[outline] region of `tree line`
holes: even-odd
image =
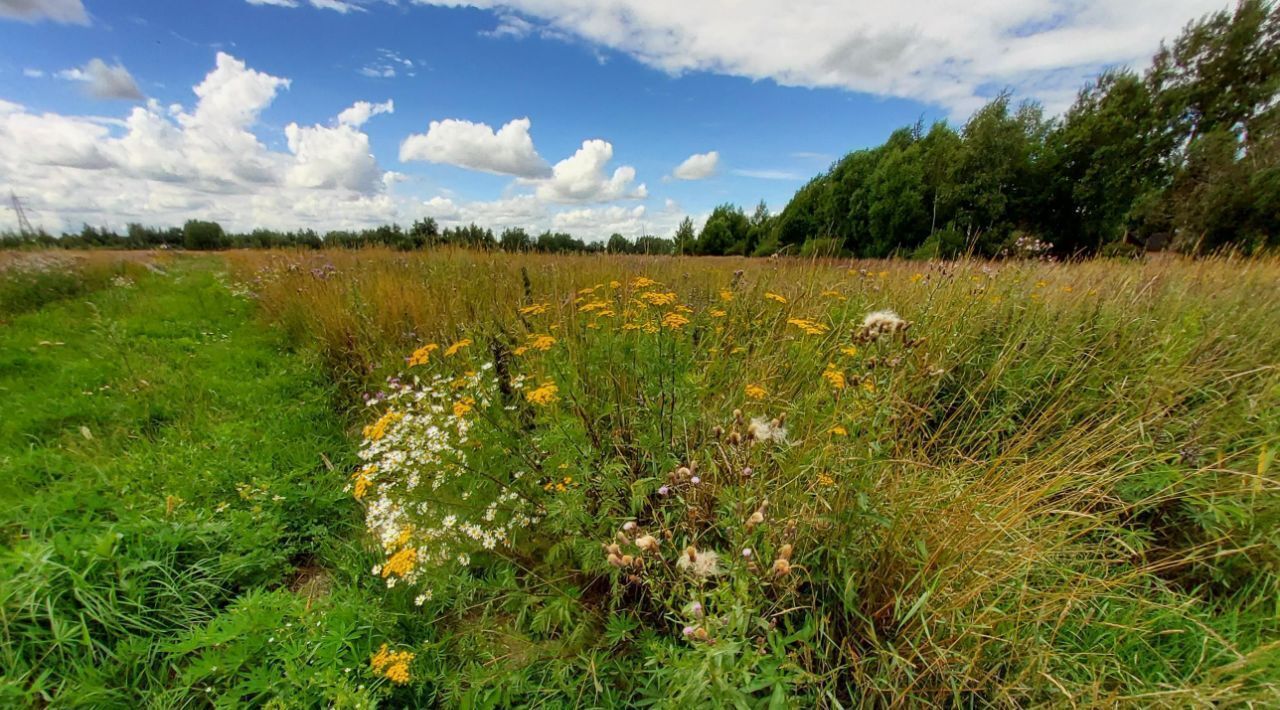
[[[585,241],[564,233],[507,228],[500,233],[474,224],[441,229],[433,218],[417,220],[407,230],[395,224],[355,231],[278,231],[262,229],[232,235],[215,222],[191,220],[182,227],[159,229],[131,223],[123,234],[87,225],[77,234],[0,235],[0,247],[133,248],[175,247],[201,249],[380,245],[409,250],[446,246],[555,253],[590,252],[701,255],[825,255],[949,257],[966,252],[995,257],[1030,244],[1064,255],[1123,255],[1154,247],[1201,254],[1229,246],[1247,252],[1280,246],[1280,6],[1266,0],[1242,0],[1233,11],[1216,12],[1190,23],[1174,41],[1162,45],[1144,74],[1122,69],[1104,72],[1088,85],[1062,117],[1047,117],[1037,102],[1015,103],[1005,92],[974,113],[959,130],[944,122],[899,128],[882,145],[850,152],[802,187],[779,213],[773,215],[762,201],[750,215],[734,204],[717,205],[699,230],[686,216],[670,239],[643,236],[633,240],[616,233],[601,241]]]

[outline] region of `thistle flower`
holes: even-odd
[[[749,547],[743,549],[741,554],[744,558],[749,559],[753,556],[753,550]]]
[[[651,535],[646,534],[639,537],[635,540],[635,545],[645,552],[656,553],[659,548],[659,543],[657,539]]]
[[[741,474],[743,478],[750,478],[753,474],[753,468],[748,466],[742,469]]]
[[[791,566],[788,560],[780,558],[775,560],[772,569],[775,576],[780,577],[788,575],[791,571]]]
[[[904,320],[891,310],[880,310],[868,314],[864,319],[861,327],[860,336],[868,340],[874,340],[883,335],[891,335],[909,327],[909,323]]]
[[[636,529],[637,525],[634,521],[626,521],[622,526],[623,531],[628,533]]]
[[[695,601],[688,606],[689,613],[696,618],[702,618],[704,613],[703,605],[699,602]]]
[[[701,482],[701,477],[695,475],[690,478],[690,483],[693,485],[699,485]]]
[[[719,554],[710,550],[698,552],[693,546],[689,546],[677,562],[677,568],[699,579],[703,580],[720,575],[722,571],[719,565]]]
[[[665,496],[669,495],[670,491],[670,487],[667,485],[662,485],[657,491],[660,496]]]
[[[762,417],[757,417],[752,419],[748,429],[749,434],[756,440],[762,442],[774,441],[780,443],[787,443],[787,431],[781,419],[766,420]]]

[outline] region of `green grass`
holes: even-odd
[[[332,391],[299,356],[280,351],[277,337],[252,323],[250,302],[231,295],[220,281],[217,261],[183,261],[167,275],[138,275],[134,287],[110,287],[55,303],[0,328],[0,532],[0,705],[125,706],[146,702],[176,705],[211,696],[228,702],[302,693],[288,681],[288,658],[301,665],[303,650],[279,646],[317,642],[328,669],[362,664],[369,652],[370,620],[314,631],[318,609],[359,603],[359,585],[332,595],[321,593],[343,585],[342,562],[361,557],[351,540],[358,513],[340,490],[350,446],[332,404]],[[354,691],[359,683],[346,674],[330,675],[325,696]],[[285,630],[289,622],[308,629],[305,636]],[[225,647],[229,628],[236,642]]]

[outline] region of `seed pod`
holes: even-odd
[[[764,522],[764,514],[759,510],[755,510],[749,517],[746,523],[746,527],[750,529]]]
[[[682,466],[675,471],[677,478],[686,478],[692,474],[690,468]]]
[[[616,539],[618,544],[625,545],[630,544],[630,540],[628,538],[623,532],[619,531],[616,535]]]
[[[785,560],[789,560],[792,554],[793,550],[792,545],[788,543],[783,545],[780,549],[779,554],[779,558]]]
[[[654,553],[658,551],[659,545],[658,540],[651,535],[645,534],[636,539],[635,543],[637,547],[644,551]]]
[[[723,427],[717,425],[712,428],[712,435],[717,439],[721,438],[724,433]]]
[[[622,566],[629,567],[633,565],[635,558],[631,555],[623,555],[621,558]]]
[[[610,554],[607,559],[608,564],[615,567],[620,568],[624,566],[623,558],[615,554]]]
[[[791,570],[791,566],[788,560],[780,558],[775,560],[772,569],[775,576],[780,577],[788,575]]]
[[[609,544],[605,549],[606,553],[609,555],[621,556],[621,548],[618,544],[614,543],[615,544]]]
[[[728,442],[732,445],[737,445],[741,443],[742,437],[740,433],[735,430],[729,433]]]
[[[690,545],[685,549],[685,553],[688,557],[690,562],[693,563],[697,561],[697,552],[694,546]]]

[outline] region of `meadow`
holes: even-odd
[[[1276,258],[952,261],[697,258],[334,250],[304,251],[13,253],[0,256],[0,705],[20,707],[403,707],[917,707],[1267,707],[1280,703],[1280,267]]]

